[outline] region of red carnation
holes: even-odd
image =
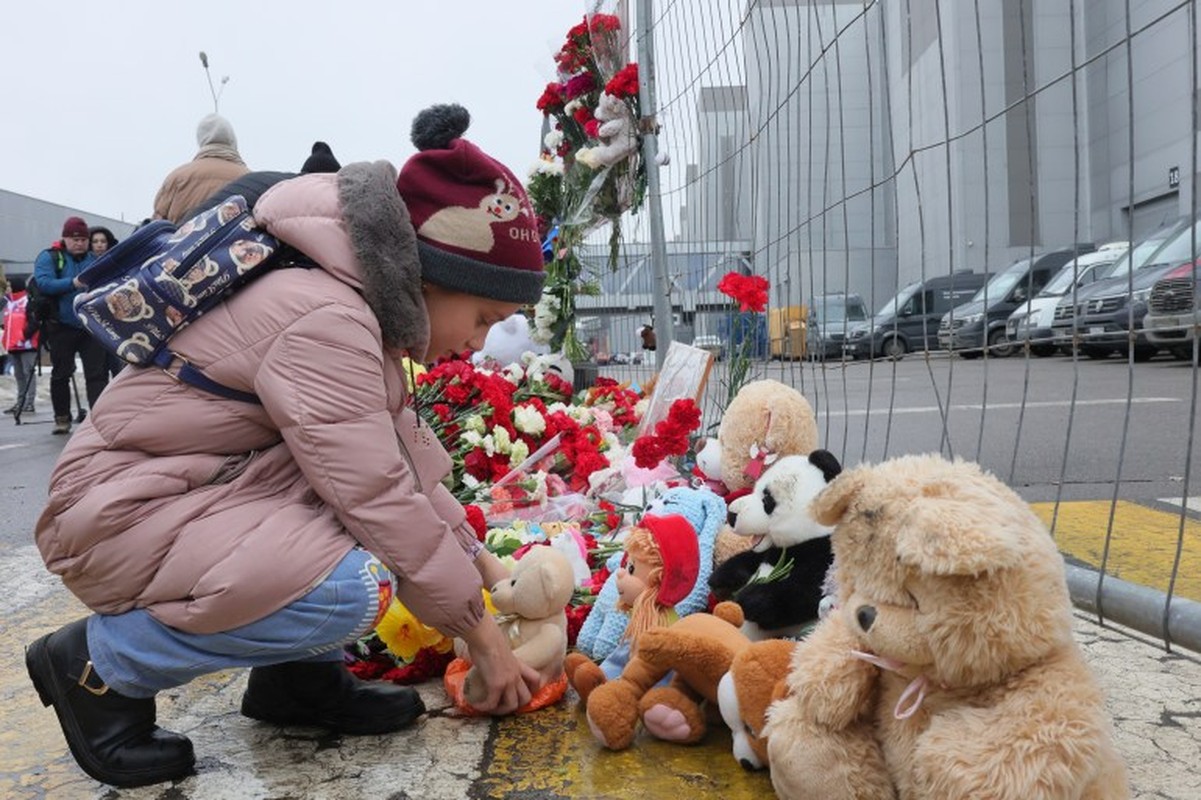
[[[624,67],[609,80],[605,87],[604,91],[614,97],[621,98],[637,96],[639,91],[638,63],[630,63]]]
[[[718,291],[734,299],[740,305],[740,310],[744,312],[748,311],[761,312],[765,310],[768,299],[768,282],[765,277],[753,275],[742,275],[736,272],[728,272],[719,282],[717,286]]]
[[[537,109],[544,112],[544,114],[548,114],[562,107],[565,103],[564,86],[560,83],[548,83],[536,104]]]
[[[465,505],[466,517],[467,521],[474,531],[478,541],[482,542],[486,540],[487,526],[484,514],[480,508],[473,504]]]
[[[591,73],[587,72],[575,76],[568,80],[564,87],[565,96],[567,100],[571,100],[592,91],[596,86],[594,77]]]

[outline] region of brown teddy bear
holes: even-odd
[[[818,432],[816,418],[811,405],[800,392],[776,380],[766,379],[747,383],[740,389],[723,414],[716,439],[708,439],[698,452],[697,463],[712,487],[730,501],[748,492],[767,466],[777,458],[788,455],[806,455],[818,447]],[[724,529],[718,536],[714,561],[719,564],[749,547],[749,541]]]
[[[602,745],[613,750],[625,749],[633,743],[640,721],[651,734],[663,740],[688,744],[698,742],[706,733],[706,714],[700,703],[707,701],[716,705],[718,687],[736,655],[751,643],[738,629],[744,620],[736,603],[726,602],[716,605],[713,614],[701,613],[689,615],[666,627],[648,629],[638,636],[636,650],[619,677],[595,688],[588,697],[586,708],[587,720],[593,734]],[[655,687],[670,671],[675,673],[669,685]]]
[[[537,670],[545,685],[560,678],[564,672],[563,663],[567,647],[567,625],[565,607],[570,602],[574,588],[574,575],[569,561],[563,553],[549,546],[538,546],[530,549],[513,567],[511,577],[500,581],[491,588],[491,600],[498,613],[497,622],[507,637],[514,654],[523,662]],[[486,689],[474,667],[467,672],[464,685],[464,696],[468,704],[479,704],[486,696]],[[473,661],[464,641],[455,640],[455,654],[468,661]]]
[[[733,756],[744,769],[762,769],[770,764],[764,728],[768,709],[772,702],[785,693],[784,679],[787,674],[795,646],[795,641],[782,639],[769,639],[752,643],[734,657],[729,670],[718,685],[718,700],[722,718],[731,730]]]
[[[1113,747],[1101,692],[1072,638],[1071,613],[1062,560],[1042,523],[1015,493],[974,464],[929,455],[904,457],[842,473],[812,504],[815,518],[835,527],[833,539],[839,605],[794,652],[785,695],[770,706],[766,730],[773,785],[780,798],[822,798],[826,800],[901,800],[969,798],[1106,800],[1129,797],[1124,766]]]

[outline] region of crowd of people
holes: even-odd
[[[30,281],[19,275],[8,281],[4,293],[2,345],[15,382],[16,400],[4,413],[18,417],[36,413],[37,375],[41,366],[40,352],[45,351],[50,361],[50,401],[54,412],[54,435],[70,434],[73,422],[82,422],[87,413],[78,399],[79,413],[71,415],[72,382],[79,362],[83,368],[87,408],[92,408],[109,382],[125,363],[93,340],[75,317],[72,304],[82,288],[77,277],[94,261],[119,242],[109,227],[88,225],[79,215],[66,218],[58,239],[38,254]],[[197,151],[191,160],[170,171],[153,200],[153,217],[178,224],[233,194],[243,195],[250,207],[270,186],[301,174],[337,172],[341,166],[327,143],[317,141],[298,172],[250,171],[241,157],[232,124],[217,113],[202,117],[196,130]]]
[[[525,705],[542,684],[539,674],[519,660],[484,603],[482,588],[510,578],[506,567],[484,547],[445,482],[452,461],[408,400],[413,365],[481,349],[490,327],[540,299],[545,277],[536,216],[521,184],[509,169],[463,137],[471,118],[462,106],[442,104],[419,113],[410,136],[418,151],[398,169],[386,160],[339,165],[328,145],[318,141],[298,174],[250,171],[241,160],[230,124],[215,115],[200,121],[197,156],[168,176],[154,203],[155,216],[177,223],[235,193],[245,197],[258,226],[308,259],[302,267],[272,269],[171,338],[172,353],[241,396],[211,394],[160,368],[127,368],[112,381],[71,311],[80,273],[95,259],[87,224],[74,216],[63,225],[61,242],[38,256],[33,280],[54,300],[58,318],[37,331],[51,354],[55,432],[72,431],[65,391],[78,353],[83,357],[91,407],[57,459],[34,537],[45,564],[92,613],[29,644],[26,669],[43,705],[53,706],[74,759],[94,779],[121,787],[173,780],[192,772],[196,761],[190,739],[157,726],[154,695],[212,671],[250,667],[240,712],[253,720],[322,727],[340,734],[384,734],[410,726],[425,710],[413,688],[359,681],[345,668],[342,647],[373,629],[395,596],[424,622],[462,640],[485,688],[477,710],[505,714]]]

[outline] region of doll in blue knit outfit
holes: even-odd
[[[625,553],[619,551],[606,563],[611,573],[598,596],[580,632],[576,645],[578,652],[568,655],[569,674],[574,676],[573,685],[582,698],[596,685],[619,676],[629,658],[629,637],[625,636],[631,618],[619,605],[618,579]],[[680,515],[689,522],[696,536],[699,560],[695,579],[684,597],[673,604],[674,615],[678,617],[707,610],[709,597],[708,578],[712,571],[713,550],[717,535],[726,517],[726,503],[710,490],[679,487],[668,490],[647,507],[646,516]]]

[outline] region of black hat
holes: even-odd
[[[301,170],[301,174],[318,173],[331,173],[338,172],[341,166],[337,159],[335,158],[329,145],[324,142],[318,141],[313,144],[311,154],[304,163]]]

